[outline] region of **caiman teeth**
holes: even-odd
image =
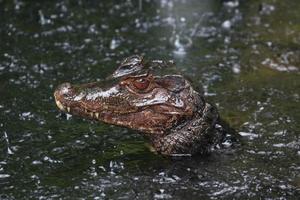
[[[65,110],[65,109],[61,102],[57,100],[56,99],[56,103],[59,109],[61,110]]]
[[[91,118],[95,118],[94,117],[98,119],[100,114],[98,112],[94,112],[89,110],[85,108],[84,111],[86,114],[90,115]]]

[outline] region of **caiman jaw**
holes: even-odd
[[[56,104],[60,110],[65,111],[65,108],[60,101],[56,99],[55,102],[56,100]],[[67,107],[68,112],[70,112],[70,107]]]
[[[125,95],[121,95],[120,87],[117,85],[108,89],[100,87],[101,82],[79,85],[72,85],[69,83],[64,83],[57,87],[54,93],[55,101],[57,106],[61,111],[76,115],[82,117],[95,120],[102,121],[109,123],[118,124],[119,122],[117,118],[137,111],[137,107],[130,105],[128,100]]]
[[[62,84],[55,90],[54,95],[56,104],[59,109],[65,112],[70,112],[70,107],[63,104],[62,101],[62,100],[66,100],[62,98],[68,95],[70,91],[71,87],[71,84],[69,83],[64,83]]]

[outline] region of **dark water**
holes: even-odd
[[[270,199],[300,199],[300,193],[300,11],[300,3],[295,0],[222,1],[218,0],[170,0],[102,1],[43,1],[0,0],[0,195],[0,199],[135,199]],[[144,54],[147,58],[162,59],[174,59],[177,64],[177,69],[191,79],[195,87],[203,87],[208,99],[218,105],[221,114],[242,136],[242,147],[204,157],[196,157],[180,160],[169,159],[151,153],[146,146],[146,140],[133,131],[101,123],[96,123],[60,114],[56,107],[52,96],[55,86],[66,81],[77,83],[90,82],[104,78],[114,70],[117,62],[131,54]]]

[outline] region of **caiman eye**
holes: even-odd
[[[140,90],[145,90],[149,85],[150,81],[144,78],[140,78],[142,79],[138,79],[133,82],[134,87]]]

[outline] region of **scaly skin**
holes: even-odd
[[[145,62],[140,56],[133,56],[125,59],[111,77],[104,81],[80,85],[72,85],[69,83],[60,84],[54,93],[57,106],[63,111],[82,117],[100,121],[111,124],[118,125],[137,130],[149,137],[155,150],[160,153],[166,155],[191,155],[199,153],[202,154],[209,152],[211,148],[222,140],[224,133],[218,129],[219,116],[215,107],[205,101],[203,96],[194,90],[188,81],[179,75],[173,75],[157,76],[153,73],[163,66],[168,65],[168,62],[158,61],[153,61]]]

